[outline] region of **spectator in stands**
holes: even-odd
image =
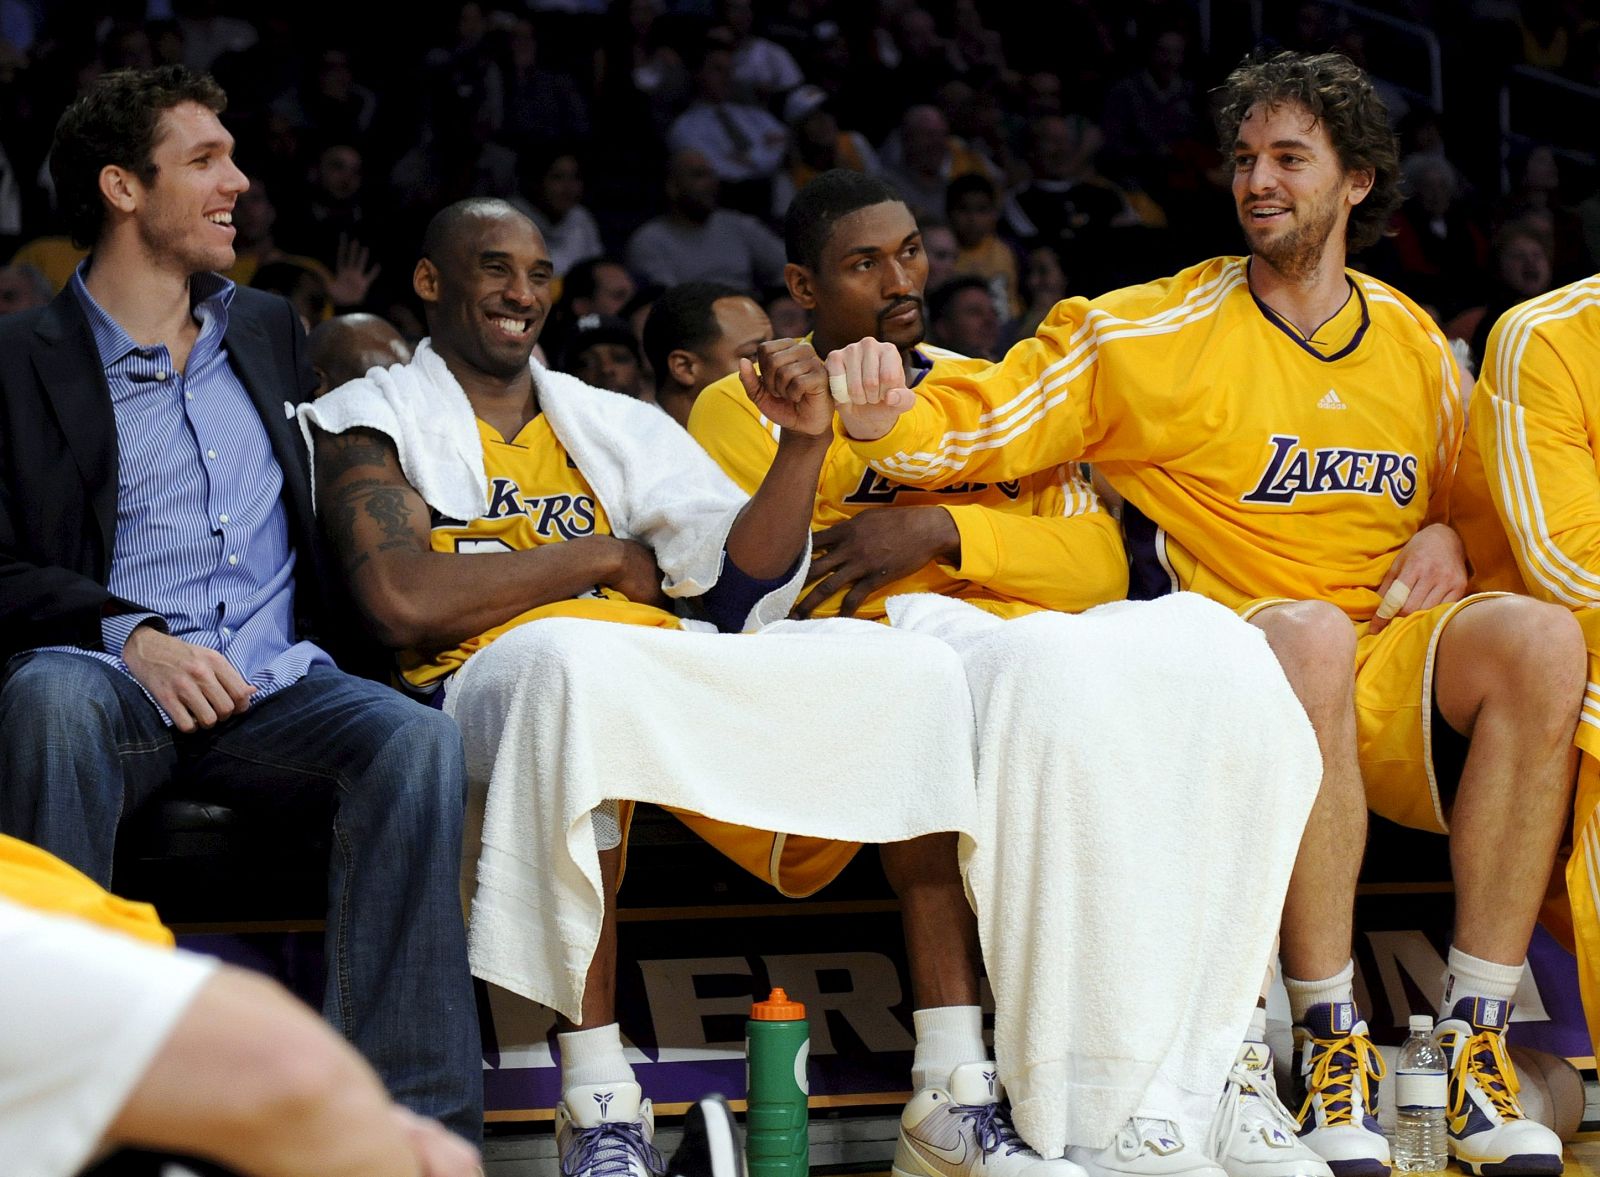
[[[960,244],[949,224],[943,220],[923,219],[918,222],[922,233],[923,250],[927,258],[929,271],[926,289],[936,289],[955,275],[960,252]]]
[[[654,391],[645,380],[638,341],[627,320],[619,317],[592,314],[579,318],[560,365],[560,369],[595,387],[654,403]]]
[[[320,396],[349,381],[363,376],[371,368],[409,362],[413,351],[394,326],[378,316],[362,312],[330,318],[316,325],[309,333],[307,352],[317,383],[313,396]]]
[[[703,387],[739,370],[741,360],[757,360],[760,344],[774,338],[772,324],[758,303],[734,287],[713,283],[700,282],[681,284],[664,293],[651,309],[643,330],[644,351],[656,380],[656,403],[685,428],[695,401]]]
[[[773,214],[778,217],[782,216],[795,192],[823,172],[837,167],[874,174],[881,170],[877,156],[862,134],[841,129],[835,111],[837,106],[819,86],[805,85],[792,91],[784,102],[784,117],[791,130],[791,142],[784,169],[775,178],[773,190]]]
[[[1473,362],[1480,372],[1490,331],[1503,314],[1515,306],[1550,290],[1555,286],[1552,244],[1545,226],[1534,218],[1507,223],[1496,235],[1493,247],[1493,278],[1487,297],[1475,322],[1465,313],[1452,325],[1458,333],[1470,340]]]
[[[248,284],[254,288],[280,295],[294,308],[304,331],[308,332],[332,313],[326,273],[318,266],[305,264],[303,260],[286,258],[257,266]]]
[[[811,332],[810,314],[785,290],[770,296],[762,307],[772,325],[772,338],[800,338]]]
[[[41,307],[49,302],[54,293],[43,275],[34,267],[25,263],[0,266],[0,316],[19,311]]]
[[[1095,156],[1103,139],[1097,127],[1080,118],[1049,116],[1036,120],[1029,128],[1031,180],[1008,199],[1005,218],[1012,233],[1022,240],[1049,243],[1069,252],[1091,275],[1116,264],[1118,251],[1115,230],[1134,228],[1159,219],[1159,210],[1151,211],[1148,220],[1136,210],[1127,193],[1100,175],[1095,167]]]
[[[1057,303],[1068,296],[1067,275],[1058,247],[1045,243],[1036,243],[1027,250],[1022,278],[1022,293],[1024,297],[1024,308],[1021,317],[1002,332],[1004,345],[1032,336]]]
[[[1460,196],[1458,176],[1452,164],[1441,156],[1420,154],[1412,157],[1407,172],[1411,193],[1395,217],[1392,236],[1378,248],[1392,255],[1396,268],[1394,283],[1420,300],[1435,306],[1446,321],[1466,306],[1475,304],[1483,295],[1483,272],[1488,259],[1488,243]]]
[[[928,336],[931,343],[964,356],[995,360],[1000,354],[1002,320],[997,312],[991,287],[980,277],[969,275],[954,278],[928,295]]]
[[[950,134],[947,121],[936,106],[918,105],[907,109],[898,129],[883,146],[881,156],[886,176],[900,192],[920,222],[924,218],[938,218],[944,214],[946,189],[951,180],[967,174],[983,174],[995,179],[997,174],[983,157]]]
[[[1542,227],[1552,252],[1556,283],[1568,282],[1590,271],[1581,218],[1563,203],[1561,168],[1554,151],[1548,144],[1532,146],[1513,168],[1513,189],[1502,203],[1496,225],[1506,225],[1514,221],[1535,221]]]
[[[690,151],[700,155],[724,185],[729,206],[762,215],[771,207],[771,183],[783,161],[789,138],[788,129],[763,107],[734,99],[731,49],[715,39],[709,39],[702,45],[695,72],[696,100],[671,124],[666,141],[675,159]]]
[[[232,139],[217,117],[226,99],[211,80],[169,66],[152,72],[104,74],[60,119],[51,156],[52,174],[73,234],[93,253],[49,307],[0,320],[0,573],[0,762],[15,766],[0,792],[0,828],[50,850],[105,885],[121,819],[169,788],[275,808],[284,828],[332,821],[337,848],[330,863],[325,1015],[363,1051],[400,1101],[474,1139],[482,1127],[481,1053],[456,884],[466,773],[458,733],[446,718],[381,684],[341,672],[328,650],[368,669],[374,664],[347,606],[333,594],[312,518],[306,454],[283,412],[313,390],[300,326],[283,300],[229,283],[218,274],[234,261],[231,212],[247,181],[231,160]]]
[[[475,1148],[392,1102],[370,1065],[278,984],[189,952],[170,952],[174,939],[149,906],[120,900],[39,848],[0,835],[0,1029],[0,1150],[11,1173],[69,1177],[98,1155],[123,1146],[221,1163],[240,1177],[388,1177],[397,1173],[466,1177],[481,1173]],[[122,1171],[120,1157],[94,1172]]]
[[[561,283],[560,295],[550,312],[547,327],[542,333],[542,346],[555,356],[561,356],[579,318],[593,314],[621,316],[638,291],[637,283],[626,266],[612,258],[598,257],[576,264]]]
[[[1102,126],[1105,134],[1104,167],[1112,174],[1160,196],[1167,192],[1170,174],[1177,165],[1177,151],[1180,145],[1196,142],[1207,134],[1193,85],[1187,75],[1188,38],[1180,29],[1168,28],[1147,37],[1142,68],[1114,84],[1106,96]]]
[[[300,127],[315,129],[325,140],[343,143],[366,142],[378,113],[379,103],[376,93],[356,79],[348,50],[338,47],[328,47],[319,52],[297,94],[286,95],[273,104],[276,111]]]
[[[301,410],[316,435],[318,495],[358,601],[402,656],[403,677],[415,690],[441,691],[489,776],[481,880],[486,880],[501,832],[493,818],[501,807],[549,815],[565,789],[556,748],[517,736],[530,721],[560,715],[569,752],[615,741],[622,722],[646,752],[649,780],[604,780],[623,797],[661,795],[659,782],[691,778],[708,805],[745,795],[753,782],[707,769],[710,750],[735,745],[759,756],[780,733],[812,736],[819,700],[785,699],[798,721],[730,708],[713,723],[679,722],[714,667],[719,690],[777,692],[760,638],[724,643],[709,634],[665,634],[673,663],[636,667],[626,685],[632,704],[583,712],[558,684],[564,666],[593,665],[599,647],[629,642],[627,624],[669,631],[681,626],[662,587],[696,600],[721,628],[737,631],[788,613],[808,548],[812,499],[833,426],[826,379],[783,375],[810,343],[786,341],[763,345],[761,371],[743,370],[750,394],[783,434],[768,479],[746,500],[679,427],[655,410],[529,365],[554,273],[535,226],[503,201],[471,201],[444,209],[429,226],[414,283],[428,313],[431,345],[381,381],[357,381]],[[598,805],[582,835],[582,866],[568,856],[568,825],[562,817],[521,832],[516,854],[550,863],[549,873],[530,865],[518,887],[543,887],[562,862],[594,879],[603,913],[562,896],[566,911],[524,907],[505,935],[537,943],[558,916],[592,910],[596,937],[583,948],[530,951],[507,982],[559,1006],[562,1082],[555,1141],[568,1177],[643,1177],[663,1170],[651,1142],[654,1125],[615,1026],[615,891],[630,804]],[[777,854],[773,837],[685,813],[695,829],[789,891],[809,891],[838,871],[856,847],[790,836]],[[911,711],[950,704],[953,668],[924,642],[903,635],[892,643],[857,637],[815,654],[845,681],[879,681],[891,665],[879,650],[917,648],[926,676]],[[489,485],[466,482],[455,494],[456,451],[417,451],[441,433],[479,444]],[[890,687],[872,747],[892,764],[902,715]],[[437,465],[424,498],[401,467],[401,448]],[[923,753],[923,789],[960,778]],[[824,778],[861,754],[844,748],[842,758],[818,749]],[[823,813],[817,821],[859,830],[858,814]],[[473,920],[485,920],[493,888],[479,886]],[[439,417],[427,436],[408,425],[416,413]],[[654,754],[662,722],[674,754]],[[793,768],[779,761],[766,791]],[[873,788],[907,788],[879,773]],[[908,844],[951,846],[948,834]],[[740,667],[762,663],[744,687]],[[944,901],[964,905],[958,883]],[[406,406],[402,415],[381,413],[383,404]]]
[[[718,8],[723,23],[731,32],[733,37],[731,67],[734,92],[740,99],[767,106],[776,98],[793,90],[806,80],[792,55],[775,42],[754,32],[755,17],[753,0],[719,0]]]
[[[582,203],[584,192],[583,175],[578,157],[569,151],[560,150],[554,153],[533,157],[528,171],[529,183],[526,190],[531,206],[530,214],[546,240],[558,277],[565,277],[578,263],[602,256],[605,249],[593,214]]]
[[[499,72],[456,66],[442,72],[432,80],[432,116],[423,128],[421,140],[400,157],[389,175],[402,210],[434,209],[451,200],[475,195],[509,198],[516,193],[517,157],[512,150],[492,140],[498,116],[497,97],[486,85]]]
[[[667,212],[646,222],[630,238],[627,253],[629,266],[643,278],[668,287],[689,281],[715,281],[754,291],[782,283],[783,245],[769,229],[753,216],[719,207],[721,183],[711,163],[698,151],[682,150],[669,159],[665,184]]]
[[[361,150],[347,142],[333,142],[321,148],[309,173],[309,184],[303,199],[295,201],[285,218],[279,234],[290,248],[314,257],[330,268],[336,267],[340,249],[352,240],[374,246],[376,233],[363,193],[364,161]]]
[[[691,79],[679,47],[673,40],[661,0],[613,0],[600,46],[593,55],[593,85],[598,106],[597,120],[618,127],[631,127],[645,121],[663,135],[674,117],[691,93]]]
[[[1021,312],[1016,257],[996,233],[999,217],[999,197],[996,188],[985,176],[973,174],[953,179],[947,193],[947,215],[960,249],[955,265],[955,274],[979,277],[987,284],[1000,322],[1008,322]]]
[[[511,18],[509,30],[496,38],[498,66],[504,82],[502,136],[519,154],[535,153],[542,156],[589,140],[592,129],[587,102],[569,73],[550,68],[540,59],[538,34],[534,21],[524,14]]]

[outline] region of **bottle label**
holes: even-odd
[[[1402,1110],[1444,1108],[1448,1100],[1447,1079],[1442,1072],[1409,1072],[1401,1071],[1396,1074],[1396,1106]]]
[[[796,1086],[803,1095],[809,1095],[808,1065],[810,1046],[810,1040],[808,1036],[796,1053],[794,1063],[794,1075]]]

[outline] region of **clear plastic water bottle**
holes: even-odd
[[[1409,1020],[1410,1035],[1401,1048],[1396,1069],[1396,1125],[1393,1146],[1394,1167],[1405,1172],[1434,1172],[1444,1170],[1448,1162],[1446,1119],[1447,1087],[1445,1054],[1432,1038],[1433,1021],[1430,1015],[1414,1015]]]

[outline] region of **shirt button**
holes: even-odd
[[[230,554],[228,558],[228,564],[236,566],[238,563],[238,556],[235,554]]]
[[[219,515],[218,519],[220,524],[226,524],[230,522],[230,516],[225,513]]]
[[[208,459],[212,460],[216,460],[217,454],[214,449],[208,449],[207,454]]]
[[[156,379],[161,382],[166,382],[172,374],[164,370],[156,372]]]
[[[230,627],[224,626],[221,631],[224,637],[231,637],[233,631]]]
[[[186,391],[185,396],[186,400],[193,401],[194,397],[193,393]]]

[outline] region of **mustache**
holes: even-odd
[[[921,297],[912,295],[895,301],[880,311],[877,316],[880,322],[887,318],[899,313],[909,307],[917,307],[920,311],[925,301]]]

